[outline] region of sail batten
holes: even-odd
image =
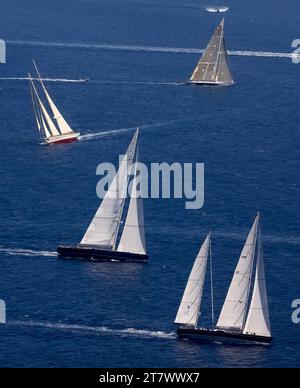
[[[194,83],[213,84],[221,84],[228,85],[233,84],[233,79],[231,74],[227,51],[225,47],[224,32],[224,18],[215,31],[208,45],[196,67],[189,81]]]
[[[246,318],[249,300],[252,275],[254,263],[257,239],[258,226],[259,222],[259,217],[258,215],[248,236],[247,240],[242,252],[232,280],[228,293],[217,324],[217,328],[228,328],[242,331],[244,329]]]
[[[211,241],[211,234],[209,234],[206,239],[201,248],[194,264],[183,296],[175,321],[176,324],[182,324],[196,327],[198,322],[201,305],[204,286],[206,272],[207,268],[207,264]]]
[[[138,135],[138,130],[137,130],[127,151],[120,164],[120,167],[113,180],[101,204],[83,238],[80,245],[85,246],[96,246],[113,250],[115,248],[120,224],[124,207],[124,203],[127,195],[129,174],[134,158],[136,150]]]

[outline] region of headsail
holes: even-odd
[[[30,89],[32,99],[34,115],[37,123],[38,129],[40,133],[41,138],[44,138],[45,136],[46,135],[42,132],[41,113],[39,107],[39,105],[36,94],[34,88],[32,79],[30,74],[29,73]]]
[[[219,55],[219,59],[216,74],[216,82],[228,85],[233,84],[233,79],[231,74],[229,60],[227,52],[225,45],[225,41],[223,37],[221,44]]]
[[[110,249],[115,249],[116,242],[123,211],[128,188],[128,181],[131,168],[135,155],[139,131],[137,130],[128,149],[112,182],[96,214],[89,227],[80,244],[84,246],[95,246]]]
[[[188,325],[196,327],[198,322],[202,298],[205,279],[207,264],[211,241],[211,234],[209,234],[206,239],[200,250],[195,262],[188,281],[175,321],[176,324],[181,324]]]
[[[218,328],[225,328],[243,330],[244,328],[248,306],[252,275],[256,248],[259,219],[259,215],[258,215],[250,232],[244,247],[237,266],[220,316],[217,325]]]
[[[36,119],[38,121],[38,125],[40,125],[45,134],[45,137],[48,138],[52,136],[56,136],[60,135],[55,125],[51,119],[45,107],[40,98],[31,76],[30,77],[30,81],[32,89],[35,95],[36,101],[38,105],[38,109],[40,113],[40,121],[35,111]]]
[[[260,228],[259,227],[258,240],[258,254],[256,272],[255,280],[251,304],[249,310],[248,316],[244,330],[244,334],[254,334],[267,337],[271,337],[271,331],[269,315],[268,301],[266,285],[264,265]]]
[[[64,118],[51,98],[45,86],[41,77],[38,69],[34,61],[33,61],[38,77],[41,83],[42,87],[54,116],[54,120],[55,119],[60,132],[60,134],[64,135],[69,134],[74,132]]]
[[[118,251],[123,252],[128,252],[138,254],[146,254],[145,234],[144,219],[143,204],[143,200],[140,195],[137,191],[137,184],[138,184],[136,175],[137,173],[137,165],[135,163],[134,173],[134,177],[132,182],[132,186],[131,197],[126,220],[125,224],[118,248]],[[138,162],[138,153],[137,151],[136,163]]]
[[[195,70],[190,79],[191,82],[198,83],[204,83],[221,84],[228,85],[233,84],[233,79],[230,70],[228,57],[227,52],[225,47],[224,34],[224,18],[219,25],[214,33],[212,38],[207,47]]]

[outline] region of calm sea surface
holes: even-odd
[[[300,222],[299,185],[299,99],[300,67],[293,64],[291,59],[237,56],[230,57],[235,83],[234,87],[217,89],[190,87],[182,84],[191,74],[200,55],[180,49],[204,49],[221,16],[203,11],[205,0],[2,0],[0,16],[0,38],[7,40],[7,64],[0,67],[0,297],[6,301],[8,323],[0,327],[0,366],[43,367],[159,367],[259,367],[300,366],[300,328],[291,322],[291,302],[300,297],[299,274]],[[140,152],[143,162],[205,162],[205,207],[196,211],[186,211],[184,200],[145,200],[147,244],[150,260],[148,265],[108,263],[102,264],[58,260],[54,251],[59,243],[78,243],[100,203],[94,191],[97,183],[96,168],[100,162],[115,162],[128,145],[135,126],[141,126]],[[200,345],[176,339],[173,321],[194,259],[207,232],[212,228],[215,273],[216,311],[220,311],[240,252],[257,210],[262,212],[265,257],[274,343],[271,348],[252,348]],[[233,50],[279,52],[291,52],[291,42],[299,36],[299,1],[247,0],[240,2],[227,0],[231,10],[226,14],[225,31],[228,49]],[[69,80],[89,77],[89,83],[59,82],[46,83],[67,120],[74,128],[89,136],[75,144],[55,147],[41,147],[32,113],[28,82],[15,79],[33,71],[32,58],[36,60],[44,76]],[[209,321],[209,295],[207,289],[204,296],[203,323]]]

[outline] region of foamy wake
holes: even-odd
[[[17,248],[6,248],[0,247],[0,253],[8,255],[17,256],[37,256],[56,257],[57,255],[57,253],[53,251],[39,251],[27,249]]]
[[[77,43],[55,42],[33,41],[9,40],[5,42],[12,45],[31,46],[49,47],[60,48],[72,48],[106,50],[117,50],[150,52],[165,53],[176,53],[199,54],[203,53],[203,49],[186,48],[166,47],[153,46],[131,45],[120,45],[98,44]],[[300,54],[296,55],[292,53],[273,52],[261,51],[256,51],[230,50],[228,55],[241,56],[246,56],[276,58],[293,58],[300,59]]]
[[[112,135],[136,130],[136,128],[145,129],[157,128],[169,125],[192,120],[192,118],[183,118],[181,119],[173,120],[155,123],[154,124],[138,125],[133,127],[116,129],[105,131],[87,134],[81,135],[78,140],[85,141],[91,140],[95,139],[110,135]]]
[[[128,336],[146,338],[172,339],[176,338],[175,333],[167,333],[163,331],[158,331],[142,330],[133,328],[119,329],[114,329],[108,328],[104,326],[100,327],[87,326],[83,325],[72,324],[56,323],[43,322],[27,321],[12,321],[7,323],[10,324],[8,325],[42,328],[53,330],[58,330],[74,332],[92,333],[100,335],[107,335]]]
[[[69,79],[51,78],[42,78],[43,81],[48,82],[56,82],[75,83],[84,83],[85,81],[86,80],[76,79]],[[30,79],[27,77],[8,77],[4,78],[0,78],[0,82],[1,80],[8,81],[27,81]],[[33,79],[33,80],[37,81],[40,79],[34,78]]]
[[[117,134],[124,132],[132,131],[136,129],[136,127],[132,128],[124,128],[112,130],[93,133],[82,135],[78,138],[81,141],[91,140],[94,139],[110,135]]]
[[[109,81],[111,80],[105,81],[97,80],[93,80],[89,82],[92,83],[94,83],[106,85],[151,85],[155,86],[156,85],[177,86],[181,86],[187,84],[184,82],[172,82],[152,81],[121,81],[115,80]]]

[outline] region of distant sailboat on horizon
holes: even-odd
[[[260,226],[260,216],[258,213],[242,252],[231,283],[223,308],[216,326],[214,320],[213,285],[211,253],[211,232],[207,237],[198,254],[186,287],[176,318],[175,323],[181,325],[177,331],[178,337],[207,342],[222,342],[242,344],[256,344],[269,345],[272,341],[268,304]],[[201,309],[202,297],[209,258],[211,265],[212,322],[212,329],[198,328],[198,322]],[[256,271],[250,306],[249,302],[255,257],[256,259]]]
[[[200,85],[206,85],[229,86],[235,83],[231,73],[228,55],[225,45],[224,32],[224,18],[215,31],[208,45],[196,67],[189,81],[189,83]]]
[[[53,115],[53,120],[47,110],[45,105],[41,99],[31,74],[28,74],[29,78],[33,107],[35,118],[42,142],[46,145],[49,145],[61,143],[70,143],[78,140],[80,133],[73,131],[60,112],[49,94],[46,88],[34,61],[33,61],[39,81]]]
[[[94,261],[146,262],[148,258],[146,251],[144,224],[143,202],[139,193],[137,193],[137,183],[141,187],[137,180],[138,144],[139,129],[137,129],[127,151],[120,164],[120,166],[100,206],[79,245],[75,246],[61,246],[56,249],[60,256],[66,258],[76,258]],[[122,221],[129,184],[130,176],[133,175],[131,192],[127,215],[124,225]],[[118,235],[122,224],[123,230],[121,236]]]

